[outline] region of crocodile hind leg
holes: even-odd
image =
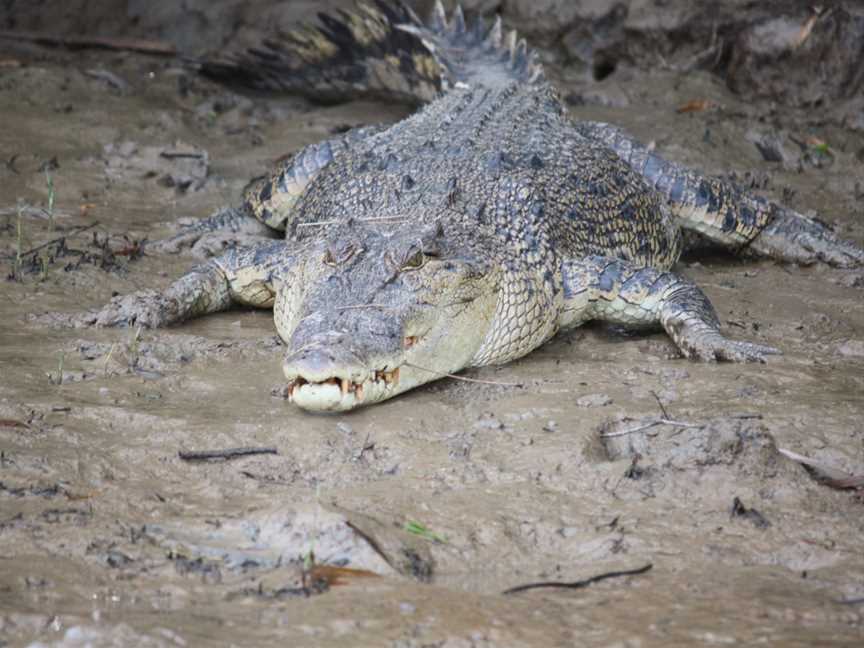
[[[603,142],[646,179],[664,197],[682,227],[698,232],[711,241],[733,250],[790,262],[808,264],[820,261],[842,267],[864,264],[864,250],[836,236],[824,226],[792,210],[740,189],[731,183],[715,178],[707,177],[658,156],[621,129],[606,123],[594,122],[579,122],[575,127],[583,136]]]
[[[173,283],[165,291],[146,290],[114,298],[100,310],[74,316],[64,323],[76,326],[140,326],[152,328],[175,324],[188,319],[225,310],[236,304],[272,309],[276,292],[276,279],[281,271],[292,267],[292,256],[287,241],[271,241],[254,247],[234,249],[195,268]]]
[[[743,341],[732,340],[723,336],[715,310],[703,292],[693,283],[673,273],[648,267],[638,267],[619,259],[597,256],[567,261],[563,263],[564,306],[559,322],[561,328],[576,326],[590,320],[600,320],[635,328],[643,328],[661,325],[686,357],[706,361],[724,360],[740,362],[747,361],[763,362],[766,355],[781,353],[775,348]]]
[[[190,247],[197,257],[210,257],[222,252],[226,247],[257,242],[261,239],[281,236],[289,229],[295,205],[309,183],[329,164],[343,153],[385,128],[377,125],[351,129],[340,136],[309,145],[284,158],[265,175],[254,179],[244,188],[242,206],[219,209],[210,216],[197,221],[174,236],[150,244],[151,249],[175,253]]]
[[[227,248],[252,244],[265,239],[277,237],[279,233],[252,217],[247,207],[244,205],[240,207],[226,207],[218,210],[209,216],[182,227],[181,231],[175,235],[147,243],[147,250],[175,254],[189,248],[195,256],[201,258],[216,256]]]

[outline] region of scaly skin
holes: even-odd
[[[219,213],[193,229],[190,237],[223,224],[234,229],[246,214],[285,232],[285,240],[228,252],[180,279],[163,294],[150,292],[116,299],[84,322],[162,326],[242,303],[274,309],[275,326],[287,347],[284,368],[292,401],[307,410],[338,411],[381,401],[430,380],[474,366],[506,362],[530,352],[561,330],[596,318],[632,327],[662,326],[686,357],[702,360],[761,361],[776,349],[723,337],[711,302],[694,284],[670,272],[682,248],[681,225],[731,248],[795,261],[862,262],[862,250],[838,240],[812,221],[721,181],[704,177],[657,157],[621,131],[605,124],[573,123],[524,42],[502,37],[500,23],[467,29],[459,9],[448,21],[439,4],[428,27],[401,7],[360,10],[371,22],[348,16],[341,28],[329,18],[320,30],[274,52],[240,57],[251,83],[260,87],[292,87],[298,83],[292,52],[308,63],[306,91],[324,87],[326,96],[346,86],[338,71],[328,76],[325,63],[356,53],[354,90],[387,91],[423,100],[433,86],[441,91],[427,107],[391,127],[359,129],[302,150],[246,190],[244,207]],[[209,73],[241,75],[242,70],[222,62]],[[375,67],[374,53],[402,61]]]

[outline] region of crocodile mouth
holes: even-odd
[[[375,402],[389,396],[398,386],[400,369],[398,367],[391,370],[376,370],[366,379],[358,382],[349,378],[335,376],[320,380],[311,380],[299,375],[289,382],[287,388],[289,402],[293,403],[304,409],[324,411],[343,411],[361,405],[365,402]]]

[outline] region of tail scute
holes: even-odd
[[[429,102],[456,83],[483,83],[490,79],[508,79],[534,84],[543,78],[543,72],[535,54],[513,30],[504,39],[500,17],[496,16],[490,26],[479,16],[469,29],[461,6],[456,6],[449,19],[440,1],[436,2],[429,20],[425,23],[401,1],[373,0],[374,5],[358,4],[354,11],[338,11],[333,14],[319,13],[319,25],[300,27],[284,35],[281,40],[267,39],[258,47],[222,58],[200,62],[200,71],[206,76],[259,89],[293,92],[328,102],[369,95],[416,103]]]

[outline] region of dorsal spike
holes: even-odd
[[[497,49],[501,47],[502,39],[502,24],[500,16],[497,14],[484,40],[484,45],[492,49]]]
[[[451,16],[450,29],[454,34],[460,35],[466,33],[466,26],[463,9],[460,4],[457,4]]]
[[[423,22],[410,6],[407,5],[403,0],[399,0],[398,4],[409,20],[412,24],[418,26],[422,26]]]
[[[485,34],[485,22],[481,14],[477,12],[472,23],[470,32],[473,40],[478,43],[482,42]]]
[[[511,30],[507,35],[505,41],[505,48],[509,53],[512,60],[513,55],[514,55],[517,43],[518,38],[518,34],[516,30]]]
[[[528,62],[528,48],[526,40],[524,38],[519,40],[516,46],[512,51],[512,62],[514,67],[523,71]]]
[[[435,0],[435,3],[433,7],[429,22],[430,22],[430,28],[434,31],[441,32],[447,29],[447,19],[445,10],[441,0]]]

